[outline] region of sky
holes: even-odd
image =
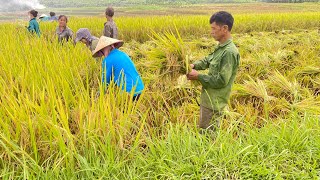
[[[5,12],[12,12],[22,10],[40,9],[44,9],[46,7],[42,5],[41,5],[38,0],[0,0],[0,5],[1,3],[0,10],[0,11]]]

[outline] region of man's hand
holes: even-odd
[[[196,70],[192,69],[192,71],[188,74],[187,75],[188,80],[198,80],[198,76],[199,74]]]

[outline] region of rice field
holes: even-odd
[[[302,12],[293,14],[288,12],[270,13],[257,13],[236,13],[233,38],[241,53],[241,63],[230,101],[229,107],[219,131],[215,133],[199,134],[196,124],[199,118],[199,108],[198,104],[201,87],[197,84],[191,84],[185,81],[183,74],[186,60],[190,63],[202,58],[209,53],[216,43],[210,36],[209,15],[183,15],[120,17],[115,18],[120,32],[120,38],[126,41],[121,49],[131,56],[147,88],[136,105],[132,103],[128,95],[120,92],[115,86],[111,86],[107,94],[96,95],[102,90],[101,79],[101,60],[92,58],[90,52],[84,45],[67,43],[61,46],[54,37],[55,23],[41,23],[42,38],[31,37],[23,28],[24,21],[2,23],[0,27],[0,89],[0,179],[7,179],[318,179],[320,175],[320,46],[319,22],[320,12]],[[71,17],[69,27],[75,31],[82,27],[88,27],[96,37],[101,35],[105,19],[101,17],[91,17],[87,18]]]

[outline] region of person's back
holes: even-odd
[[[113,20],[114,13],[114,9],[112,7],[108,7],[105,12],[106,18],[107,18],[107,22],[105,23],[104,24],[103,36],[109,37],[111,38],[118,39],[118,29],[115,22]]]
[[[54,12],[50,12],[50,16],[49,21],[58,21],[58,18]]]
[[[49,21],[50,17],[44,14],[42,14],[39,18],[40,22],[42,22]]]
[[[105,70],[105,74],[102,78],[102,82],[110,83],[111,79],[120,87],[124,90],[125,89],[129,94],[133,89],[134,91],[134,95],[142,94],[141,93],[144,88],[144,84],[133,63],[129,56],[125,53],[117,49],[113,49],[108,56],[104,60],[102,64],[102,68]]]
[[[42,21],[50,21],[50,17],[49,16],[45,16],[47,17],[42,18]]]
[[[113,20],[111,21],[107,21],[104,25],[104,36],[113,38],[117,39],[118,37],[118,30],[116,25],[114,21]]]
[[[58,17],[57,16],[54,16],[50,17],[49,21],[58,21]]]

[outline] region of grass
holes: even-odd
[[[80,146],[77,152],[71,153],[77,166],[72,167],[63,163],[66,159],[61,155],[57,159],[50,158],[40,167],[30,163],[28,157],[22,158],[21,164],[17,164],[19,168],[15,168],[11,166],[3,166],[1,176],[5,179],[22,179],[26,177],[31,179],[35,178],[44,179],[134,179],[140,178],[147,179],[203,179],[207,178],[222,179],[236,179],[240,178],[247,179],[273,179],[277,178],[284,179],[310,179],[319,177],[319,119],[312,117],[301,118],[293,115],[292,120],[280,122],[276,124],[268,124],[259,130],[253,129],[247,125],[242,125],[245,130],[235,139],[232,133],[239,132],[238,127],[232,125],[216,134],[216,139],[212,140],[210,136],[200,135],[186,126],[174,125],[170,123],[164,126],[168,131],[164,137],[150,136],[145,141],[145,147],[131,148],[124,151],[114,147],[110,135],[101,137],[91,134],[86,137],[88,146]],[[0,164],[10,165],[7,161]],[[47,164],[49,168],[40,168]],[[14,154],[21,154],[17,150]]]
[[[41,24],[42,38],[31,37],[19,24],[8,23],[0,25],[0,34],[4,43],[0,43],[0,178],[5,179],[209,179],[316,179],[320,176],[319,157],[320,142],[319,123],[320,104],[319,91],[320,80],[319,47],[320,43],[317,27],[318,12],[292,15],[286,13],[276,14],[258,14],[252,18],[248,15],[236,15],[236,20],[234,41],[239,48],[241,56],[241,64],[233,90],[229,109],[226,113],[221,129],[215,133],[199,134],[195,124],[199,117],[199,108],[197,102],[201,88],[196,84],[189,86],[177,86],[177,80],[186,68],[186,64],[202,58],[210,52],[216,43],[206,35],[210,30],[206,16],[180,16],[121,18],[117,19],[117,23],[126,42],[121,49],[130,55],[142,77],[147,89],[136,105],[131,102],[131,95],[123,93],[112,84],[107,94],[96,95],[98,91],[102,92],[101,77],[101,60],[92,59],[90,52],[84,45],[67,43],[63,45],[58,44],[53,34],[56,24],[52,23]],[[82,27],[89,27],[95,35],[99,35],[104,18],[71,18],[69,25],[73,30]],[[200,19],[199,26],[192,26]]]

